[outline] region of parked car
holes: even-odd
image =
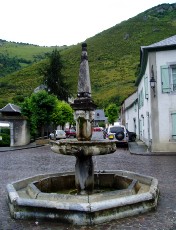
[[[120,125],[116,126],[109,126],[108,128],[107,135],[109,140],[117,140],[117,143],[128,144],[128,133],[125,127],[126,126]]]
[[[96,132],[104,131],[103,130],[103,128],[101,127],[93,127],[93,131]]]
[[[131,132],[127,129],[126,128],[128,135],[129,141],[134,142],[136,140],[136,136],[137,136],[135,132]]]
[[[50,133],[49,138],[51,139],[55,139],[56,137],[56,140],[61,139],[66,139],[66,133],[62,130],[56,130],[52,133]]]
[[[66,137],[71,137],[71,136],[75,138],[76,136],[76,130],[74,129],[65,129]]]

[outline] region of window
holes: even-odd
[[[142,120],[140,118],[139,123],[139,128],[140,140],[142,137],[142,133],[143,135],[142,130]]]
[[[136,113],[137,109],[137,102],[135,102],[134,105],[134,110]]]
[[[172,91],[176,91],[176,66],[172,68],[171,69],[171,81],[172,87]]]
[[[172,112],[174,113],[171,113],[171,117],[172,119],[171,118],[172,122],[172,139],[176,140],[176,112]]]
[[[145,92],[145,98],[148,99],[148,94],[149,96],[148,89],[148,76],[146,74],[144,78]]]
[[[162,93],[165,93],[176,92],[176,65],[173,65],[169,66],[161,66],[161,79],[162,89]]]
[[[138,98],[139,104],[139,108],[141,108],[144,104],[144,100],[143,91],[143,87],[139,94],[139,100]]]
[[[112,127],[111,126],[110,131],[111,133],[124,132],[124,128],[120,126],[118,127],[114,127],[116,126]]]

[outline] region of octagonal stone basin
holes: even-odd
[[[87,194],[83,195],[77,195],[74,186],[75,181],[74,173],[70,172],[64,173],[50,174],[40,175],[12,183],[7,185],[8,197],[8,203],[10,210],[11,216],[16,219],[47,219],[59,221],[77,225],[89,225],[98,224],[117,219],[135,215],[149,211],[156,208],[159,192],[157,179],[148,176],[137,174],[132,172],[117,170],[119,171],[110,171],[96,172],[94,175],[95,186],[94,191],[91,195]]]

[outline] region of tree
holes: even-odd
[[[106,115],[108,117],[108,121],[111,125],[112,124],[117,120],[119,114],[118,113],[118,106],[117,108],[116,104],[110,104],[106,109],[105,111]]]
[[[73,110],[69,104],[63,101],[58,101],[54,111],[52,115],[52,118],[51,118],[55,126],[60,125],[61,125],[63,129],[64,127],[67,122],[71,124],[73,124],[74,123]]]
[[[49,57],[49,64],[45,69],[43,72],[44,76],[44,82],[46,86],[49,93],[52,94],[56,95],[59,100],[63,100],[68,101],[69,94],[68,85],[65,80],[65,78],[62,73],[63,65],[59,51],[56,49],[55,48]]]
[[[24,102],[22,103],[21,108],[22,114],[28,117],[31,129],[31,135],[35,137],[37,133],[38,130],[40,130],[41,136],[44,137],[44,126],[50,123],[51,121],[51,116],[53,112],[55,107],[56,107],[57,99],[54,95],[49,95],[46,91],[42,90],[37,93],[33,93],[30,98],[26,98]]]

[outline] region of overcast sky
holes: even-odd
[[[163,3],[175,3],[176,0],[102,0],[0,0],[0,38],[9,41],[21,42],[45,46],[53,46],[57,45],[59,46],[76,44],[82,42],[100,32],[114,26],[122,21],[127,20],[148,9]]]

